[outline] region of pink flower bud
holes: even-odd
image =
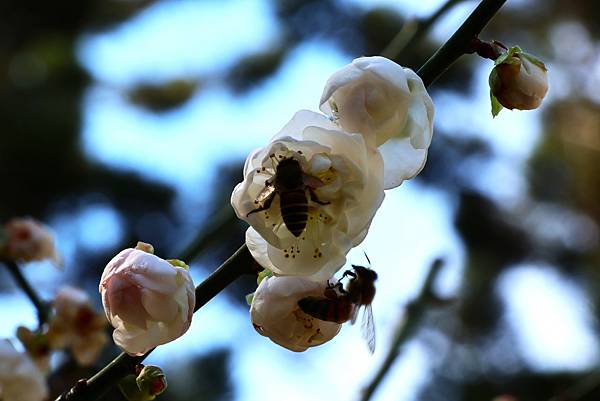
[[[115,329],[113,336],[114,342],[130,355],[141,355],[158,345],[170,342],[184,334],[190,326],[195,302],[195,289],[190,275],[186,267],[182,267],[141,250],[128,248],[122,251],[109,262],[103,273],[99,287],[106,316]]]
[[[543,62],[528,54],[522,51],[517,47],[513,47],[506,53],[498,58],[495,66],[490,75],[489,81],[492,99],[494,103],[494,97],[500,105],[508,109],[530,110],[539,107],[548,89],[547,70]],[[494,116],[500,111],[493,103],[493,112]]]

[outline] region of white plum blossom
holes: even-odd
[[[32,361],[27,354],[18,352],[8,339],[0,340],[0,400],[5,401],[44,401],[48,396],[48,388],[44,377],[40,371]]]
[[[130,248],[122,251],[111,260],[104,270],[99,287],[106,316],[115,329],[113,335],[114,342],[130,355],[141,355],[158,345],[170,342],[184,334],[190,326],[195,304],[195,289],[186,265],[179,261],[167,261],[143,250]]]
[[[367,146],[362,135],[344,132],[324,115],[306,110],[300,110],[271,140],[268,146],[256,150],[249,155],[244,166],[244,181],[236,186],[232,194],[231,202],[238,217],[248,222],[251,226],[247,232],[248,246],[253,256],[264,266],[279,274],[308,276],[313,274],[315,279],[328,279],[344,264],[346,253],[364,239],[372,219],[384,198],[383,183],[383,163],[378,150]],[[303,214],[306,225],[294,234],[283,220],[280,203],[282,191],[277,188],[278,165],[286,159],[294,159],[300,167],[305,184],[299,192],[304,194],[309,208]],[[269,189],[271,193],[270,205],[262,198]],[[265,211],[253,212],[261,206],[265,207]]]
[[[384,163],[384,185],[387,190],[398,186],[405,180],[416,176],[425,165],[428,149],[432,139],[434,110],[432,101],[425,88],[421,79],[414,71],[400,66],[387,58],[375,56],[358,58],[333,74],[326,83],[320,102],[320,109],[332,117],[343,130],[364,135],[369,146],[377,147],[382,155]]]
[[[4,245],[0,244],[2,254],[10,260],[26,262],[49,259],[58,265],[61,261],[55,248],[53,236],[47,227],[38,221],[28,217],[24,218],[13,218],[4,225]]]
[[[80,365],[87,366],[93,364],[97,359],[102,349],[108,340],[105,331],[107,324],[105,316],[94,311],[87,293],[82,290],[71,287],[61,287],[52,303],[53,313],[48,324],[47,336],[50,347],[54,349],[69,347],[75,359]]]
[[[320,345],[332,339],[340,330],[341,324],[319,320],[307,314],[300,309],[297,303],[300,299],[310,296],[323,296],[323,292],[326,285],[325,281],[318,282],[302,277],[280,276],[272,276],[263,279],[254,294],[250,310],[251,320],[257,332],[262,335],[268,337],[274,342],[292,351],[301,352],[311,347]]]

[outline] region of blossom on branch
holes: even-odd
[[[494,117],[500,112],[503,107],[509,109],[530,110],[539,107],[548,90],[547,70],[543,62],[516,46],[509,49],[495,60],[495,66],[490,74],[489,81],[492,106],[492,113]]]
[[[381,156],[376,149],[368,147],[362,135],[345,133],[325,116],[308,110],[300,110],[271,141],[267,147],[255,150],[247,159],[244,168],[244,181],[236,186],[232,194],[231,203],[238,217],[248,222],[251,226],[247,233],[248,245],[253,256],[264,266],[279,274],[308,276],[318,274],[317,279],[327,279],[344,264],[346,252],[364,239],[371,221],[384,198],[383,183],[383,166]]]
[[[331,117],[344,131],[362,134],[369,146],[377,147],[381,153],[384,161],[385,189],[397,187],[405,180],[416,176],[424,167],[432,135],[434,110],[432,101],[427,92],[421,79],[414,71],[403,67],[384,57],[375,56],[357,58],[353,62],[334,73],[327,81],[320,101],[320,109]]]
[[[165,260],[143,250],[130,248],[122,251],[110,261],[104,270],[99,287],[106,316],[115,329],[113,336],[114,342],[130,355],[141,355],[158,345],[170,342],[184,334],[190,326],[195,304],[195,289],[186,264],[176,260]],[[145,246],[140,247],[144,249],[152,249]]]
[[[0,340],[0,399],[3,401],[44,401],[48,396],[48,388],[44,377],[40,371],[31,360],[27,354],[18,352],[8,339]]]
[[[63,287],[59,291],[52,303],[54,311],[49,321],[47,334],[49,346],[54,349],[69,347],[78,364],[85,366],[94,364],[107,340],[105,329],[107,322],[105,316],[94,311],[87,293],[79,289],[71,287]]]
[[[4,256],[10,260],[26,262],[49,259],[56,264],[60,264],[60,258],[55,248],[53,237],[49,230],[46,226],[34,219],[26,217],[27,218],[13,218],[4,225],[4,242],[0,244],[0,256]]]
[[[310,296],[322,296],[326,285],[325,280],[318,282],[302,277],[278,276],[264,277],[253,296],[250,312],[253,325],[258,333],[269,338],[274,342],[292,351],[301,352],[311,347],[320,345],[332,339],[340,331],[341,325],[334,322],[328,322],[317,319],[303,312],[297,304],[300,299]]]

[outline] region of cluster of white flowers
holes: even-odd
[[[253,151],[247,159],[244,168],[244,179],[233,191],[231,202],[237,216],[250,224],[246,237],[246,244],[256,261],[275,275],[263,279],[252,298],[251,317],[256,330],[278,344],[294,351],[302,351],[330,340],[341,329],[338,323],[319,320],[301,310],[297,301],[308,296],[322,297],[333,275],[345,264],[348,251],[362,242],[384,197],[384,190],[399,186],[402,182],[417,175],[424,166],[432,136],[433,104],[420,78],[412,71],[382,57],[361,57],[334,73],[326,83],[320,103],[322,114],[302,109],[274,136],[266,147]]]
[[[292,351],[302,351],[330,340],[340,331],[340,318],[333,322],[320,320],[300,309],[298,301],[308,297],[318,299],[331,284],[333,275],[345,264],[347,251],[363,242],[373,218],[384,198],[384,190],[395,187],[418,174],[424,165],[432,134],[433,104],[419,77],[412,71],[381,57],[365,57],[356,60],[333,75],[326,84],[320,105],[324,114],[301,109],[271,140],[267,146],[251,153],[244,166],[244,180],[234,189],[231,201],[237,215],[251,225],[246,234],[246,243],[253,257],[272,275],[264,277],[253,297],[251,315],[255,330]],[[130,355],[141,355],[156,346],[176,339],[190,327],[195,301],[194,287],[184,262],[159,259],[148,244],[139,243],[136,249],[126,249],[113,258],[104,269],[99,288],[107,318],[114,328],[113,340]],[[346,303],[345,313],[355,305]]]

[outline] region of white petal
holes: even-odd
[[[378,148],[382,155],[385,167],[384,176],[384,189],[390,189],[399,186],[405,180],[412,178],[420,172],[424,166],[427,158],[427,149],[414,149],[410,142],[410,138],[405,138],[399,139],[393,138]]]

